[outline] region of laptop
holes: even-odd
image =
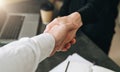
[[[2,10],[1,8],[0,11],[0,43],[5,44],[19,39],[23,37],[31,37],[36,35],[37,33],[39,22],[39,16],[40,18],[39,14],[33,13],[7,13],[7,12]]]

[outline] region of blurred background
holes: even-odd
[[[10,4],[23,1],[28,1],[26,0],[0,0],[0,5],[3,5]]]
[[[116,25],[115,30],[116,34],[115,32],[111,45],[111,48],[109,53],[109,57],[117,64],[120,66],[120,3],[118,6],[119,13],[118,16],[116,20]],[[4,6],[9,4],[18,3],[16,2],[29,1],[27,0],[0,0],[0,6]],[[53,2],[54,7],[59,11],[60,7],[62,6],[63,2],[62,0],[49,0],[52,4]]]

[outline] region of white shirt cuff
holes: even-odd
[[[44,34],[41,34],[37,36],[30,38],[33,39],[33,40],[36,44],[38,48],[39,46],[40,52],[40,59],[39,60],[41,61],[47,57],[50,56],[50,55],[54,48],[55,44],[55,40],[53,36],[51,34],[47,33],[42,33]]]

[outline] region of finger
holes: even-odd
[[[66,44],[65,48],[68,49],[70,49],[71,45],[71,43],[67,43],[69,44]]]
[[[63,51],[67,51],[69,48],[70,50],[71,44],[72,43],[67,43],[63,49],[61,50]]]
[[[51,56],[52,56],[56,53],[56,49],[55,51],[54,49],[50,55]]]
[[[56,52],[59,47],[55,47],[51,54],[49,55],[52,56],[53,56]]]
[[[82,24],[81,17],[79,13],[77,12],[73,12],[75,13],[70,13],[72,14],[68,15],[69,19],[73,21],[71,22],[74,22],[72,23],[76,26],[73,27],[78,28],[82,26]],[[73,18],[75,19],[73,20],[72,20]]]
[[[75,44],[76,43],[76,39],[75,38],[70,41],[71,44]]]

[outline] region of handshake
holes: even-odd
[[[53,36],[55,39],[55,47],[52,53],[50,54],[52,55],[57,51],[67,51],[71,46],[73,44],[77,41],[76,40],[75,38],[77,30],[82,26],[82,23],[80,14],[77,12],[75,12],[67,16],[55,18],[52,22],[48,24],[44,32],[44,33],[48,33],[52,35],[53,35]]]

